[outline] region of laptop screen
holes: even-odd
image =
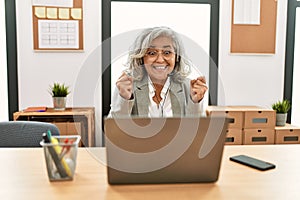
[[[127,183],[167,183],[190,182],[215,182],[218,178],[219,171],[225,139],[226,131],[229,120],[221,117],[183,118],[105,118],[105,140],[107,152],[108,182],[112,184]]]

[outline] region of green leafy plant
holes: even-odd
[[[61,84],[56,82],[56,84],[55,82],[52,86],[51,84],[49,92],[50,93],[52,97],[65,97],[70,93],[69,88],[69,86],[64,85],[66,84]]]
[[[272,109],[276,111],[276,113],[287,113],[289,110],[291,106],[290,101],[286,99],[285,100],[276,102],[277,103],[272,104]]]

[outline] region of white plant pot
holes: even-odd
[[[287,118],[287,113],[276,113],[276,126],[285,126]]]
[[[53,97],[53,104],[54,110],[65,110],[66,106],[66,99],[68,98],[64,97]]]

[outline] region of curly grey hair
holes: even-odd
[[[172,73],[173,75],[172,77],[174,81],[183,82],[184,78],[188,76],[191,71],[191,65],[188,59],[186,58],[183,45],[177,33],[171,29],[167,27],[155,27],[153,28],[148,28],[142,31],[133,44],[130,49],[128,58],[127,65],[136,80],[141,80],[146,73],[143,61],[143,57],[144,57],[152,41],[157,38],[161,36],[167,37],[171,38],[173,42],[173,46],[175,50],[176,58],[175,65],[174,69]]]

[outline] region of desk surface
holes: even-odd
[[[0,148],[0,156],[2,163],[0,167],[1,178],[0,179],[0,193],[1,199],[82,199],[86,198],[90,200],[97,199],[122,199],[126,200],[169,199],[235,199],[300,199],[300,162],[299,158],[300,152],[300,145],[245,145],[241,146],[225,146],[224,154],[219,179],[215,184],[171,184],[149,185],[127,185],[111,186],[107,184],[106,175],[106,167],[97,159],[92,151],[98,152],[96,157],[105,158],[105,148],[83,148],[79,149],[76,173],[73,181],[63,182],[49,182],[46,171],[46,167],[42,148]],[[276,164],[276,169],[263,172],[229,161],[229,157],[237,154],[245,154],[271,162]]]

